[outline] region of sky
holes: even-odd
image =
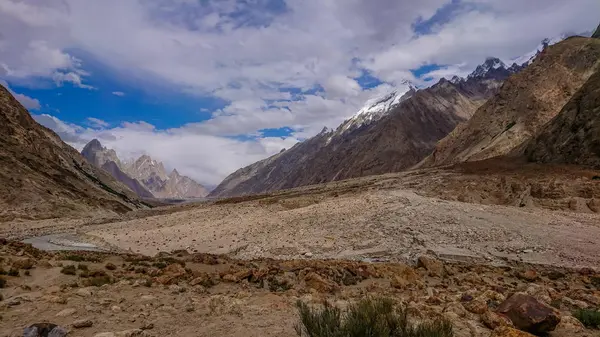
[[[511,60],[530,52],[545,38],[594,30],[600,19],[600,0],[176,0],[0,0],[0,83],[8,88],[40,123],[55,130],[65,141],[80,150],[89,140],[96,138],[124,159],[146,154],[211,188],[235,170],[276,153],[318,133],[325,127],[334,128],[358,111],[368,99],[387,93],[409,81],[420,87],[431,85],[443,77],[464,76],[490,56]]]

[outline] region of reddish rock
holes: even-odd
[[[501,314],[499,314],[489,310],[487,310],[481,317],[482,322],[489,328],[493,330],[500,327],[504,326],[513,327],[512,321],[507,317]]]
[[[535,281],[539,279],[538,273],[535,270],[531,269],[527,269],[529,270],[522,271],[517,273],[517,277],[524,280],[531,282]]]
[[[418,258],[418,262],[417,267],[422,267],[424,268],[428,271],[430,276],[436,276],[438,277],[443,276],[444,272],[444,267],[443,263],[439,260],[428,256],[421,256]]]
[[[336,291],[340,286],[336,283],[328,280],[313,272],[311,272],[306,275],[304,279],[306,286],[315,290],[323,293],[332,292]]]
[[[492,335],[489,337],[536,337],[534,336],[529,333],[515,329],[508,327],[501,327],[493,331]]]
[[[541,334],[553,331],[560,322],[560,317],[555,309],[538,301],[533,297],[523,293],[516,293],[499,305],[496,312],[504,315],[508,317],[518,329],[536,334]]]

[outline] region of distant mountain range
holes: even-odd
[[[126,161],[121,161],[114,150],[105,148],[96,138],[87,144],[82,150],[82,154],[90,163],[107,171],[116,179],[126,185],[140,197],[147,198],[184,199],[207,197],[208,191],[206,188],[189,177],[180,175],[175,168],[168,176],[163,164],[154,160],[147,155],[143,155],[136,160]]]
[[[518,59],[509,66],[497,58],[488,58],[465,78],[442,79],[431,87],[419,90],[406,82],[406,88],[369,101],[358,113],[334,130],[324,129],[321,133],[271,157],[238,170],[230,175],[210,193],[208,197],[223,197],[259,193],[362,176],[395,172],[416,167],[439,166],[470,160],[479,160],[502,155],[523,155],[526,144],[540,134],[596,69],[600,58],[600,43],[596,38],[572,37],[565,40],[563,36],[543,41],[537,49]],[[535,152],[530,146],[527,151],[532,161],[542,150],[540,145]],[[587,150],[594,146],[589,141]]]

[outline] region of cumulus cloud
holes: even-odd
[[[160,138],[181,133],[222,140],[224,146],[238,145],[247,152],[254,147],[234,142],[223,136],[252,135],[263,129],[289,127],[296,137],[302,138],[316,134],[323,126],[334,127],[357,111],[371,95],[390,90],[408,79],[425,86],[443,77],[467,74],[488,56],[511,59],[529,52],[544,38],[571,32],[587,31],[597,26],[600,3],[596,0],[432,0],[410,1],[386,0],[211,0],[207,1],[167,0],[3,0],[0,6],[0,77],[16,83],[45,79],[59,85],[67,82],[91,90],[84,55],[112,69],[124,82],[134,78],[194,95],[207,96],[223,100],[226,106],[214,111],[210,119],[182,126],[177,133],[156,130],[134,131]],[[366,72],[384,83],[375,88],[362,87],[357,79]],[[411,71],[425,65],[442,66],[416,79]],[[125,125],[114,130],[128,130],[118,135],[138,135]],[[251,144],[263,149],[262,155],[269,153],[257,141]]]
[[[92,117],[88,117],[87,120],[89,122],[90,126],[98,128],[104,128],[109,126],[110,124],[100,119]]]
[[[152,125],[146,122],[124,123],[120,127],[102,129],[86,128],[62,121],[54,116],[44,114],[33,116],[39,123],[54,130],[62,139],[78,150],[82,150],[86,143],[95,138],[99,139],[104,146],[115,149],[121,159],[136,158],[143,154],[147,154],[156,159],[164,162],[165,166],[169,169],[177,168],[180,173],[191,177],[206,186],[215,186],[230,173],[241,167],[277,153],[283,149],[293,146],[298,140],[293,137],[268,137],[245,140],[202,134],[197,133],[186,127],[163,130],[158,130]]]

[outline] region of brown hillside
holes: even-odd
[[[34,219],[81,215],[96,211],[108,211],[121,213],[144,206],[135,198],[135,194],[113,179],[105,172],[88,164],[82,156],[74,149],[60,140],[58,135],[34,121],[27,111],[4,87],[0,86],[0,222],[16,219]]]
[[[468,122],[461,125],[439,142],[434,152],[422,162],[420,166],[435,166],[467,161],[481,160],[509,153],[519,145],[535,136],[542,128],[547,123],[558,114],[561,109],[597,68],[600,60],[600,41],[596,39],[577,37],[572,37],[547,49],[538,56],[534,63],[521,72],[509,78],[496,95],[480,108]]]

